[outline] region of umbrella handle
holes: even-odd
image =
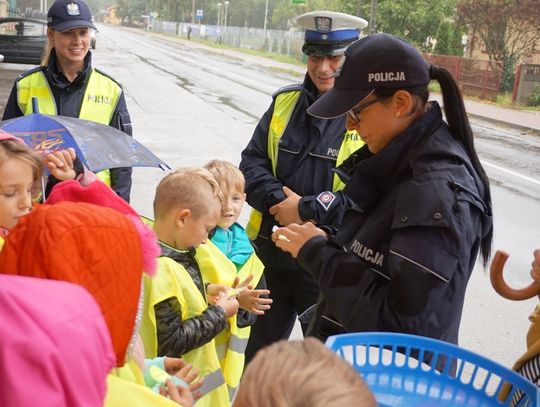
[[[498,251],[495,254],[490,267],[490,277],[491,283],[496,292],[505,298],[512,300],[523,300],[528,299],[540,294],[540,283],[535,281],[532,282],[529,286],[519,289],[511,288],[505,281],[503,275],[503,268],[509,256],[506,252]]]

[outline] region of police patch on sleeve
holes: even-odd
[[[316,199],[317,203],[318,203],[327,211],[332,204],[336,197],[334,194],[328,191],[326,191],[319,194]]]

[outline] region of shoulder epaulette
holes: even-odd
[[[99,69],[95,68],[92,68],[96,71],[102,75],[106,76],[108,78],[114,82],[119,86],[122,87],[121,83],[119,82],[108,74]]]
[[[281,88],[276,91],[272,96],[274,98],[278,95],[282,93],[290,92],[295,91],[299,91],[303,90],[303,85],[302,83],[298,83],[296,84],[288,85]]]
[[[20,74],[17,78],[16,81],[18,81],[25,77],[26,77],[34,73],[40,71],[42,71],[46,68],[43,66],[36,66],[36,67],[29,70]]]

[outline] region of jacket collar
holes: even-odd
[[[90,50],[85,57],[83,70],[79,72],[79,73],[72,83],[70,82],[60,70],[57,59],[56,53],[54,47],[51,51],[48,64],[46,70],[51,81],[53,86],[55,86],[61,89],[65,89],[69,87],[74,87],[79,88],[83,86],[87,81],[91,68],[91,54]]]
[[[339,170],[339,174],[344,172],[352,177],[347,186],[346,193],[364,209],[371,205],[383,191],[391,185],[400,177],[406,175],[412,158],[416,151],[416,147],[430,137],[434,130],[443,124],[441,111],[437,102],[431,102],[431,108],[414,122],[403,132],[394,138],[385,148],[375,155],[369,152],[367,145],[361,148],[343,163]]]
[[[195,249],[185,250],[185,251],[174,248],[161,241],[157,241],[160,247],[161,252],[160,257],[168,257],[178,262],[178,261],[185,262],[186,260],[191,261],[195,261]]]

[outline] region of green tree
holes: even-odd
[[[463,48],[461,44],[461,36],[464,30],[456,26],[454,22],[446,20],[441,23],[435,37],[437,41],[434,53],[444,55],[448,55],[463,56]]]

